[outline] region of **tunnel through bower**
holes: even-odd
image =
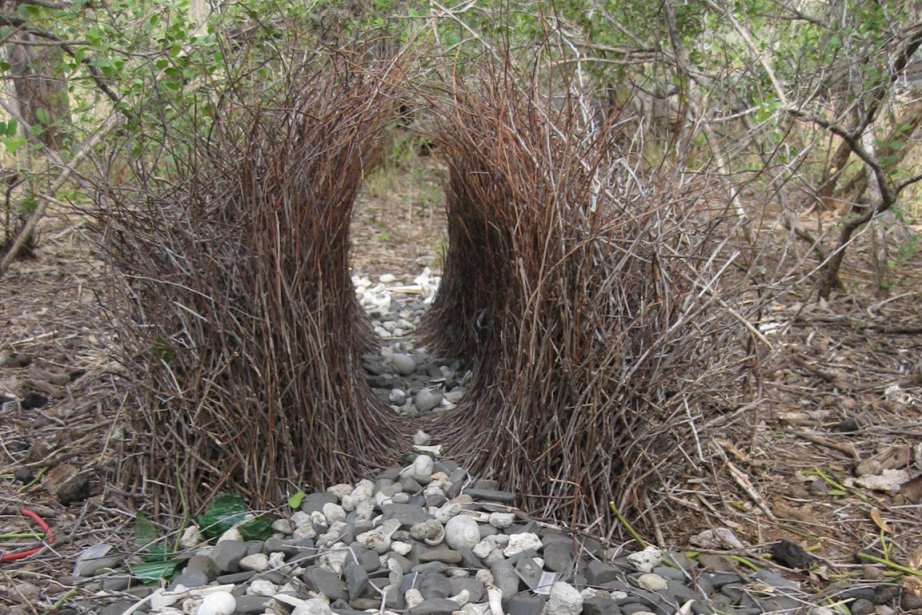
[[[258,502],[279,502],[295,488],[323,488],[398,462],[418,427],[430,432],[449,457],[521,494],[523,508],[579,524],[609,518],[609,501],[644,525],[640,511],[658,503],[671,478],[695,465],[684,451],[705,434],[685,420],[687,407],[705,414],[727,374],[714,347],[731,349],[738,327],[698,290],[697,281],[711,278],[724,262],[714,239],[719,220],[700,215],[700,187],[673,169],[631,165],[630,141],[610,122],[601,129],[585,126],[577,99],[550,102],[497,74],[487,74],[475,88],[458,84],[450,97],[423,97],[437,119],[436,151],[450,170],[445,187],[449,242],[442,284],[420,332],[437,355],[466,358],[473,374],[469,393],[457,408],[428,419],[400,420],[372,394],[361,367],[361,354],[380,345],[354,295],[349,266],[349,231],[356,194],[379,154],[380,135],[403,83],[388,72],[355,71],[353,66],[322,66],[297,81],[279,105],[229,107],[218,138],[188,157],[187,178],[170,191],[114,192],[106,206],[110,255],[122,274],[132,317],[122,322],[127,353],[136,369],[141,410],[133,422],[141,453],[123,475],[172,494],[180,488],[195,509],[220,491],[241,490]]]

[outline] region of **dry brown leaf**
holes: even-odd
[[[913,549],[907,558],[907,562],[910,567],[918,570],[922,570],[922,544]]]
[[[870,516],[873,521],[878,528],[884,532],[888,533],[892,533],[892,528],[882,519],[880,511],[876,508],[872,508],[870,511]]]
[[[922,502],[922,473],[920,475],[902,484],[900,488],[901,493],[911,502],[916,503]]]
[[[922,577],[911,576],[907,575],[902,578],[902,587],[904,592],[912,594],[917,597],[922,599]]]

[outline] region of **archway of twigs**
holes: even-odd
[[[554,99],[522,86],[507,71],[483,69],[470,86],[457,82],[446,92],[412,84],[392,65],[376,70],[329,58],[301,68],[272,106],[228,105],[207,140],[175,152],[182,181],[109,191],[103,203],[109,254],[121,275],[128,316],[121,324],[127,364],[134,366],[141,411],[133,420],[140,453],[123,467],[123,476],[173,495],[181,489],[196,507],[230,487],[275,502],[298,486],[322,487],[398,461],[420,426],[433,434],[449,456],[521,493],[521,506],[541,514],[586,524],[609,518],[609,502],[646,524],[642,511],[653,505],[668,506],[666,495],[681,475],[704,472],[699,446],[708,429],[720,428],[719,412],[735,401],[727,382],[738,375],[743,335],[727,307],[743,293],[721,295],[716,282],[728,263],[723,213],[707,210],[706,184],[674,167],[642,165],[630,135],[636,124],[614,115],[599,125],[589,121],[581,101],[565,82],[553,84]],[[425,342],[445,356],[467,357],[474,376],[470,392],[456,409],[432,418],[400,422],[372,393],[361,372],[359,355],[378,344],[354,295],[349,266],[349,231],[356,195],[380,155],[381,130],[395,115],[395,100],[411,96],[433,114],[435,151],[448,170],[444,190],[449,239],[442,284],[420,332]]]

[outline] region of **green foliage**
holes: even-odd
[[[238,494],[221,494],[211,503],[203,515],[196,518],[202,529],[203,535],[209,539],[214,539],[236,525],[242,536],[248,540],[258,540],[267,538],[271,533],[271,520],[265,517],[259,517],[246,521],[248,509],[244,501]]]

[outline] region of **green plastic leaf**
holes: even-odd
[[[296,509],[300,508],[302,502],[306,494],[301,490],[300,490],[288,498],[288,504],[291,509]]]
[[[128,566],[132,576],[146,583],[156,583],[163,579],[168,579],[175,573],[177,568],[183,562],[177,559],[157,562],[148,562],[136,564],[129,564]]]
[[[272,534],[272,520],[266,517],[259,517],[241,525],[238,529],[245,540],[264,540]]]
[[[156,529],[152,523],[144,514],[140,512],[136,514],[135,523],[135,546],[138,550],[142,559],[146,562],[162,562],[168,559],[169,554]]]
[[[151,352],[156,358],[169,363],[173,356],[173,350],[166,339],[162,335],[158,335],[151,346]]]
[[[205,536],[210,539],[217,537],[235,525],[243,521],[248,510],[244,500],[237,494],[221,494],[209,505],[204,514],[196,518]]]

